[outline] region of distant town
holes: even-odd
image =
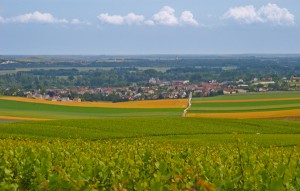
[[[251,81],[244,81],[242,78],[237,81],[231,81],[217,82],[215,79],[208,82],[196,83],[192,83],[188,80],[181,80],[167,81],[156,78],[149,78],[149,86],[139,86],[134,83],[132,85],[124,87],[88,88],[79,88],[57,89],[36,90],[23,92],[24,96],[30,98],[64,102],[71,101],[76,102],[87,101],[106,100],[102,98],[111,96],[116,97],[115,102],[122,101],[147,100],[187,98],[191,91],[194,97],[204,97],[222,95],[253,92],[265,92],[278,90],[284,87],[288,87],[287,91],[300,91],[300,77],[291,76],[289,79],[285,77],[278,81],[274,81],[271,77],[262,78],[262,79],[255,78]],[[101,97],[98,100],[97,97]]]
[[[82,56],[65,57],[55,56],[0,56],[0,95],[11,96],[16,96],[55,101],[72,101],[76,102],[87,101],[103,101],[118,102],[140,100],[173,99],[186,98],[192,91],[193,97],[205,97],[230,94],[244,94],[249,92],[292,91],[300,90],[300,55],[249,55],[217,56],[187,56],[168,55],[164,56],[147,56],[143,57],[135,56],[130,57]]]

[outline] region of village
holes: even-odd
[[[192,83],[188,80],[181,80],[167,81],[154,78],[150,78],[148,82],[148,86],[138,86],[136,83],[126,87],[84,88],[74,87],[75,88],[37,90],[24,92],[24,95],[28,98],[41,99],[45,100],[66,102],[69,101],[77,102],[86,101],[97,101],[101,100],[106,101],[113,101],[117,102],[122,101],[147,100],[187,98],[191,91],[194,97],[204,97],[221,95],[242,93],[255,92],[264,92],[281,90],[292,91],[300,90],[300,77],[295,77],[293,76],[289,78],[283,78],[279,81],[275,81],[270,77],[259,79],[255,78],[250,81],[245,81],[242,79],[235,81],[230,81],[218,82],[215,80],[199,83]],[[118,99],[105,99],[109,97],[113,97]],[[98,96],[98,99],[94,98]]]

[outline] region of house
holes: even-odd
[[[235,82],[239,84],[244,82],[244,80],[243,79],[239,79],[239,80]]]
[[[37,93],[36,92],[33,96],[33,98],[38,99],[42,99],[43,97],[41,94]]]
[[[60,97],[58,96],[53,96],[52,99],[52,101],[60,101]]]
[[[296,77],[292,76],[290,79],[290,82],[296,83],[300,83],[300,77]]]
[[[272,81],[273,80],[272,77],[265,77],[267,78],[262,78],[262,81]]]
[[[75,98],[74,97],[73,102],[81,102],[81,99],[79,98]]]
[[[224,89],[223,92],[224,95],[233,94],[234,94],[237,92],[233,89]]]
[[[154,78],[150,78],[149,81],[150,84],[155,84],[159,81],[158,80]]]
[[[69,97],[62,97],[60,101],[62,102],[66,102],[70,100]]]
[[[189,85],[184,88],[188,91],[192,91],[197,90],[195,89],[199,86],[192,84],[194,85]]]
[[[270,90],[267,88],[259,88],[258,91],[261,92],[268,92]]]
[[[185,80],[184,79],[183,84],[188,84],[189,82],[189,80]]]
[[[44,95],[43,94],[42,99],[46,100],[50,100],[50,96],[48,95]]]
[[[263,82],[259,82],[252,84],[254,85],[258,85],[259,84],[268,86],[270,84],[275,84],[275,82],[273,81],[261,81]]]
[[[238,87],[246,88],[250,86],[246,84],[239,84]]]
[[[154,94],[155,93],[154,90],[149,90],[148,93],[150,94]]]
[[[248,93],[249,91],[250,90],[239,89],[235,90],[239,93]]]

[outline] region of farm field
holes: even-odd
[[[22,102],[33,103],[37,103],[53,105],[69,106],[84,107],[105,108],[141,108],[145,109],[146,108],[156,108],[154,109],[161,108],[184,108],[188,105],[188,100],[186,99],[175,99],[153,100],[137,101],[125,102],[119,102],[115,103],[109,102],[67,102],[51,101],[45,100],[35,99],[20,97],[4,96],[0,96],[0,100],[5,100]]]
[[[300,174],[300,127],[299,122],[272,120],[246,120],[190,118],[172,117],[140,117],[136,118],[113,118],[41,121],[0,124],[0,147],[2,155],[0,163],[1,190],[123,190],[251,190],[256,189],[263,190],[298,190],[300,186],[298,178]]]
[[[300,190],[300,121],[272,119],[228,119],[181,117],[183,109],[187,104],[187,100],[182,100],[182,107],[166,108],[160,102],[161,108],[113,108],[73,106],[27,102],[20,100],[10,100],[6,98],[0,100],[0,148],[1,152],[0,165],[0,190],[211,190]],[[297,109],[287,109],[281,105],[296,105],[300,102],[297,97],[291,97],[287,99],[265,100],[255,101],[251,103],[241,101],[230,104],[225,101],[223,108],[229,109],[223,114],[234,115],[229,110],[235,108],[245,110],[239,114],[256,113],[246,111],[253,107],[268,107],[268,111],[260,109],[262,113],[281,112],[297,112]],[[207,108],[217,111],[223,102],[215,102],[209,103],[203,102]],[[195,106],[199,105],[200,109],[203,100],[198,100]],[[202,113],[206,114],[219,114],[217,113]]]
[[[115,68],[113,67],[39,67],[41,68],[38,67],[34,68],[17,68],[14,70],[0,70],[0,75],[13,74],[17,73],[18,72],[23,72],[35,70],[52,70],[67,69],[72,70],[70,69],[75,69],[79,71],[99,70],[110,70]],[[142,70],[144,70],[153,69],[157,71],[164,72],[171,68],[163,67],[137,67],[137,69]]]
[[[241,94],[243,93],[238,94],[224,95],[212,97],[207,97],[193,98],[193,101],[197,101],[215,100],[236,100],[255,99],[273,99],[294,98],[300,98],[300,91],[279,91],[277,92],[271,91],[269,92],[258,93],[254,92],[253,93],[249,93]]]
[[[247,141],[266,146],[272,145],[287,146],[300,144],[300,122],[291,121],[269,120],[242,120],[222,119],[218,120],[201,118],[162,117],[133,117],[131,118],[113,118],[91,119],[78,119],[43,121],[26,122],[3,124],[0,127],[0,133],[2,138],[13,137],[27,137],[40,139],[47,138],[58,138],[91,140],[135,138],[150,138],[159,141],[170,141],[174,143],[190,143],[216,145],[227,143],[234,143],[235,139],[233,134],[236,134]]]
[[[219,96],[214,98],[194,98],[192,101],[192,106],[188,113],[187,117],[197,117],[220,118],[263,118],[300,117],[300,92],[269,92],[267,93],[261,93],[243,94],[229,95]]]
[[[52,104],[48,104],[29,102],[22,102],[17,98],[18,101],[1,99],[0,97],[0,118],[3,119],[26,120],[45,119],[67,119],[90,118],[113,117],[122,117],[145,116],[180,116],[183,109],[178,106],[180,108],[164,108],[168,105],[177,104],[174,100],[166,100],[166,104],[164,106],[164,102],[150,102],[145,104],[144,102],[138,102],[132,104],[138,107],[143,107],[144,104],[146,108],[112,108],[99,107],[101,104],[96,107],[91,107],[90,103],[86,103],[81,103],[81,106],[61,105]],[[116,103],[116,105],[113,103],[104,103],[115,107],[123,103]],[[155,103],[161,106],[163,108],[149,108],[155,106]],[[179,100],[180,104],[184,104],[185,100]],[[27,100],[34,101],[36,100],[23,98]],[[44,102],[51,103],[53,102],[47,101],[41,101]],[[124,103],[125,105],[131,103]],[[95,103],[96,105],[99,103]],[[87,104],[86,108],[85,104]]]

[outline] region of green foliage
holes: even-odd
[[[142,139],[110,141],[93,141],[71,140],[44,140],[40,141],[21,139],[16,140],[6,139],[0,141],[0,190],[108,190],[286,190],[300,190],[299,178],[300,172],[299,163],[300,153],[299,146],[288,149],[274,147],[264,148],[247,144],[238,140],[236,144],[215,147],[184,145],[172,145],[165,143],[158,143]]]

